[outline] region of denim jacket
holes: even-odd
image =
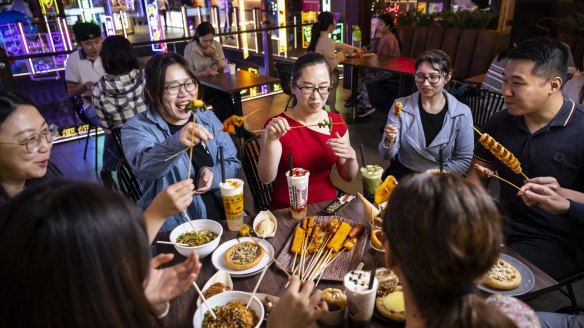
[[[402,165],[416,172],[423,172],[429,169],[439,168],[439,151],[443,148],[443,155],[444,170],[459,175],[465,174],[470,166],[474,148],[474,139],[472,126],[473,122],[469,107],[461,103],[453,96],[444,90],[443,92],[447,99],[448,106],[443,125],[438,134],[427,148],[425,136],[418,108],[419,100],[419,91],[405,98],[400,98],[395,101],[388,115],[387,124],[395,124],[396,118],[394,114],[395,103],[399,101],[404,105],[401,114],[397,119],[398,133],[396,141],[389,147],[385,147],[386,134],[384,134],[378,148],[380,156],[385,159],[393,159],[397,154]]]
[[[139,181],[143,196],[137,204],[144,209],[149,206],[157,194],[169,186],[187,178],[189,163],[189,153],[188,151],[170,160],[164,161],[169,157],[184,149],[188,148],[179,142],[179,131],[172,136],[166,122],[154,109],[150,108],[133,118],[122,128],[122,142],[125,155]],[[219,183],[221,182],[221,173],[218,146],[224,146],[225,172],[226,178],[234,178],[242,165],[236,156],[237,150],[230,136],[224,132],[216,132],[222,130],[223,126],[212,111],[198,111],[196,115],[197,123],[201,124],[216,137],[207,143],[207,147],[213,158],[214,166],[210,168],[213,173],[213,180],[210,192],[214,192],[220,197]],[[207,218],[204,202],[199,195],[193,195],[193,203],[186,209],[191,219]],[[180,213],[167,219],[160,231],[168,231],[187,221]]]

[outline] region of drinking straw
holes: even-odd
[[[289,166],[290,164],[289,176],[292,177],[293,175],[293,166],[292,157],[292,153],[289,153]]]
[[[359,145],[361,157],[362,163],[362,167],[366,167],[366,165],[364,153],[364,145],[362,144]]]
[[[374,269],[370,272],[370,276],[368,288],[370,291],[373,287],[375,275],[375,270]]]
[[[443,173],[443,168],[444,164],[443,163],[443,149],[441,146],[439,149],[439,167],[440,173]]]
[[[225,147],[221,146],[219,148],[220,159],[221,175],[222,183],[225,183],[225,173],[224,154],[224,148]]]

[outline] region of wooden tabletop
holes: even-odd
[[[415,72],[415,65],[416,59],[407,57],[399,57],[383,56],[373,55],[371,56],[366,56],[362,58],[350,58],[340,63],[344,65],[355,66],[362,68],[369,68],[387,71],[402,74],[409,74],[413,75]]]
[[[197,77],[203,85],[209,87],[232,94],[239,91],[249,88],[265,84],[279,82],[278,78],[267,76],[253,74],[247,71],[236,71],[236,75],[231,75],[227,73],[220,73],[216,75]]]
[[[371,249],[369,241],[369,222],[362,204],[356,199],[336,215],[341,216],[363,224],[366,228],[361,238],[368,238],[362,259],[365,271],[376,267],[384,266],[383,253]],[[192,319],[197,307],[195,302],[198,297],[194,288],[189,288],[184,294],[172,301],[169,314],[163,321],[164,327],[192,327]],[[278,221],[278,229],[274,238],[266,239],[275,247],[276,257],[289,238],[292,231],[298,222],[291,218],[289,208],[273,212]],[[503,252],[518,259],[529,267],[535,276],[535,286],[531,292],[519,298],[530,298],[553,289],[557,282],[511,249],[505,248]],[[262,283],[257,292],[278,296],[287,282],[286,276],[273,265],[266,273]],[[211,259],[211,255],[201,260],[203,266],[197,281],[200,289],[215,272]],[[252,291],[260,274],[246,278],[233,278],[234,290]],[[183,261],[185,258],[178,254],[173,246],[156,244],[158,252],[175,253],[174,263]],[[320,215],[320,211],[328,202],[309,205],[307,215]],[[323,289],[329,287],[342,288],[342,282],[321,280],[317,288]],[[237,233],[229,231],[226,227],[226,222],[222,221],[224,232],[221,238],[221,243],[234,238]],[[388,327],[387,321],[383,321],[374,316],[371,327]],[[170,232],[158,234],[156,240],[168,240]],[[243,220],[248,224],[252,221],[249,216]]]

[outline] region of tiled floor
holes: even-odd
[[[53,147],[51,161],[59,166],[66,178],[82,180],[99,181],[94,169],[95,149],[95,142],[93,138],[88,143],[87,159],[83,160],[83,150],[85,143],[85,139],[58,144]],[[365,150],[365,159],[367,163],[379,164],[383,167],[387,166],[386,162],[380,158],[377,152],[377,145],[381,137],[380,129],[386,120],[387,110],[379,109],[365,120],[349,124],[349,131],[353,147],[358,150],[360,142],[364,144]],[[266,97],[244,102],[244,115],[258,109],[263,109],[249,118],[248,122],[251,131],[261,129],[267,118],[282,112],[288,99],[286,94],[279,94],[275,96]],[[528,302],[536,311],[554,311],[561,307],[569,305],[569,299],[557,291],[539,297]],[[353,194],[361,190],[361,181],[360,177],[349,183],[339,178],[334,169],[332,178],[336,186],[345,191]],[[337,108],[343,110],[344,101],[350,92],[339,87],[337,95]],[[584,281],[579,281],[574,287],[581,304],[584,304]],[[246,209],[252,210],[250,190],[246,188],[244,197]],[[98,161],[100,167],[103,145],[103,135],[99,139],[99,148]],[[388,108],[394,99],[388,99]],[[244,178],[243,170],[239,175]]]

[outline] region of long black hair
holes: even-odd
[[[378,19],[382,21],[384,23],[389,27],[389,31],[394,34],[398,42],[398,46],[400,47],[400,51],[402,49],[401,42],[399,37],[399,33],[395,26],[394,19],[393,15],[387,13],[379,16],[378,15]]]
[[[312,28],[311,39],[309,45],[307,49],[308,52],[314,52],[317,44],[320,37],[320,31],[326,31],[330,26],[330,25],[334,23],[334,15],[330,12],[321,12],[317,18],[317,22],[313,24]]]
[[[129,40],[122,36],[116,36],[108,36],[102,44],[100,55],[105,72],[114,75],[119,75],[128,73],[135,69],[139,69],[139,61],[134,49]]]
[[[193,40],[197,42],[197,44],[200,44],[200,38],[206,35],[211,34],[216,35],[215,30],[213,26],[208,22],[202,22],[197,26]]]
[[[0,314],[3,320],[16,327],[145,327],[152,326],[156,319],[152,308],[144,293],[143,284],[148,275],[150,258],[149,245],[141,210],[124,197],[96,184],[64,181],[54,181],[46,186],[40,185],[23,191],[9,202],[0,212],[0,257],[2,261],[0,268],[0,289],[8,301],[0,307]]]

